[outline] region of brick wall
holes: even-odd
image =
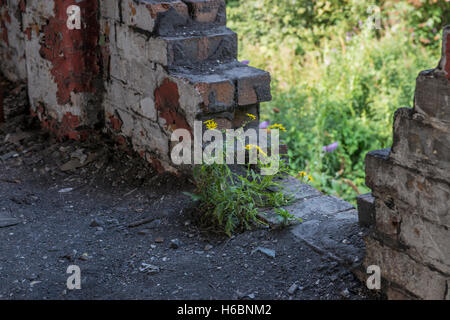
[[[114,0],[53,0],[49,1],[31,0],[24,1],[4,0],[0,2],[2,13],[2,36],[0,54],[12,56],[9,61],[1,64],[2,71],[11,80],[27,80],[32,115],[38,117],[43,127],[61,138],[84,139],[95,129],[105,127],[117,142],[132,149],[151,162],[161,171],[178,171],[170,164],[171,132],[178,128],[193,129],[194,120],[215,118],[222,128],[238,127],[247,112],[259,115],[259,103],[270,100],[270,76],[267,72],[246,66],[237,61],[237,35],[226,27],[226,8],[224,0]],[[81,29],[71,29],[67,27],[68,9],[72,4],[80,7]]]
[[[367,249],[364,266],[375,265],[380,266],[383,279],[383,288],[390,299],[450,299],[449,287],[450,281],[450,117],[450,26],[444,29],[443,35],[442,58],[437,68],[421,72],[417,78],[414,109],[402,108],[395,113],[394,126],[394,139],[392,148],[369,153],[366,158],[366,183],[372,190],[372,195],[365,195],[359,199],[360,222],[371,228],[371,232],[365,240]]]

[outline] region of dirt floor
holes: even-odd
[[[227,238],[201,232],[192,221],[193,203],[182,191],[192,191],[193,187],[187,179],[158,174],[144,161],[121,150],[111,142],[58,142],[36,128],[30,130],[30,119],[25,116],[17,116],[7,124],[0,124],[0,217],[16,218],[16,224],[0,228],[0,299],[329,299],[374,299],[351,272],[328,257],[319,254],[293,236],[289,230],[274,231],[261,229]],[[69,275],[66,271],[69,265],[77,265],[81,268],[82,290],[68,290],[66,284]],[[274,250],[275,258],[256,250],[258,247]]]

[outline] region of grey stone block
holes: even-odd
[[[403,288],[417,296],[421,299],[444,299],[447,291],[447,285],[448,277],[440,273],[429,268],[413,259],[405,253],[396,250],[383,244],[378,241],[368,237],[365,241],[367,250],[364,260],[364,266],[376,265],[380,267],[382,279],[386,280],[398,287]]]
[[[433,119],[449,123],[450,121],[450,82],[445,77],[437,75],[433,70],[421,71],[416,81],[415,102],[415,111]]]
[[[375,199],[370,192],[367,194],[361,195],[357,197],[358,215],[359,225],[363,227],[370,227],[374,225],[375,221]]]
[[[450,131],[448,127],[437,127],[425,122],[422,115],[418,113],[414,113],[412,109],[406,108],[401,108],[395,113],[394,128],[394,140],[390,157],[400,164],[421,172],[428,176],[439,179],[450,181]]]

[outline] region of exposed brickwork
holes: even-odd
[[[172,131],[180,128],[185,129],[192,131],[190,127],[183,116],[179,112],[179,96],[178,87],[176,83],[172,82],[168,79],[165,79],[161,85],[156,89],[154,94],[155,98],[155,106],[158,111],[159,117],[165,120],[165,126]]]
[[[8,77],[15,73],[14,66],[26,61],[27,69],[21,79],[27,80],[31,115],[38,118],[43,128],[63,139],[83,139],[93,130],[105,126],[120,145],[135,151],[154,165],[158,171],[179,171],[171,163],[170,155],[171,145],[170,136],[175,129],[183,128],[192,132],[195,119],[216,119],[221,128],[231,128],[242,124],[249,109],[258,113],[259,103],[270,99],[270,77],[268,73],[240,64],[237,60],[237,35],[226,27],[226,8],[224,0],[116,0],[82,0],[16,1],[0,0],[2,36],[5,40],[0,42],[0,53],[4,58],[13,52],[21,53],[13,57],[10,64],[0,62],[3,70],[10,70]],[[72,4],[80,7],[81,29],[67,28],[68,8]]]
[[[448,65],[448,37],[449,27],[444,30],[442,58],[438,68],[421,72],[417,79],[414,109],[402,108],[395,113],[394,126],[394,138],[392,149],[379,150],[369,153],[366,158],[366,184],[372,191],[372,205],[359,205],[361,222],[371,228],[371,232],[365,239],[367,251],[363,266],[376,265],[380,266],[383,279],[383,289],[390,299],[449,299],[448,290],[450,282],[450,249],[448,245],[450,237],[450,133],[449,126],[450,122],[449,109],[450,83],[445,72]]]
[[[120,135],[130,142],[132,148],[154,165],[157,170],[176,172],[179,168],[174,168],[170,159],[171,142],[170,135],[176,129],[182,128],[192,131],[196,119],[216,119],[221,128],[230,128],[243,122],[232,119],[246,109],[245,101],[238,103],[238,80],[244,78],[255,82],[256,86],[241,87],[239,93],[253,97],[251,106],[270,99],[270,85],[270,78],[267,73],[243,65],[236,61],[237,51],[237,35],[225,27],[225,1],[210,0],[206,1],[141,1],[123,0],[121,6],[112,2],[102,2],[100,25],[102,37],[102,56],[106,93],[103,105],[107,121],[110,114],[118,114],[122,122],[119,131],[113,121],[105,122],[113,135]]]

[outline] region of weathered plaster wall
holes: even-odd
[[[366,183],[372,190],[372,196],[365,195],[359,199],[360,222],[371,227],[371,234],[365,239],[367,250],[364,266],[375,265],[380,266],[384,282],[383,288],[390,299],[418,298],[425,299],[450,299],[449,287],[450,281],[450,118],[450,27],[445,27],[443,35],[442,58],[437,68],[421,72],[417,78],[414,109],[402,108],[395,113],[394,128],[394,139],[392,149],[379,150],[369,153],[366,158]]]

